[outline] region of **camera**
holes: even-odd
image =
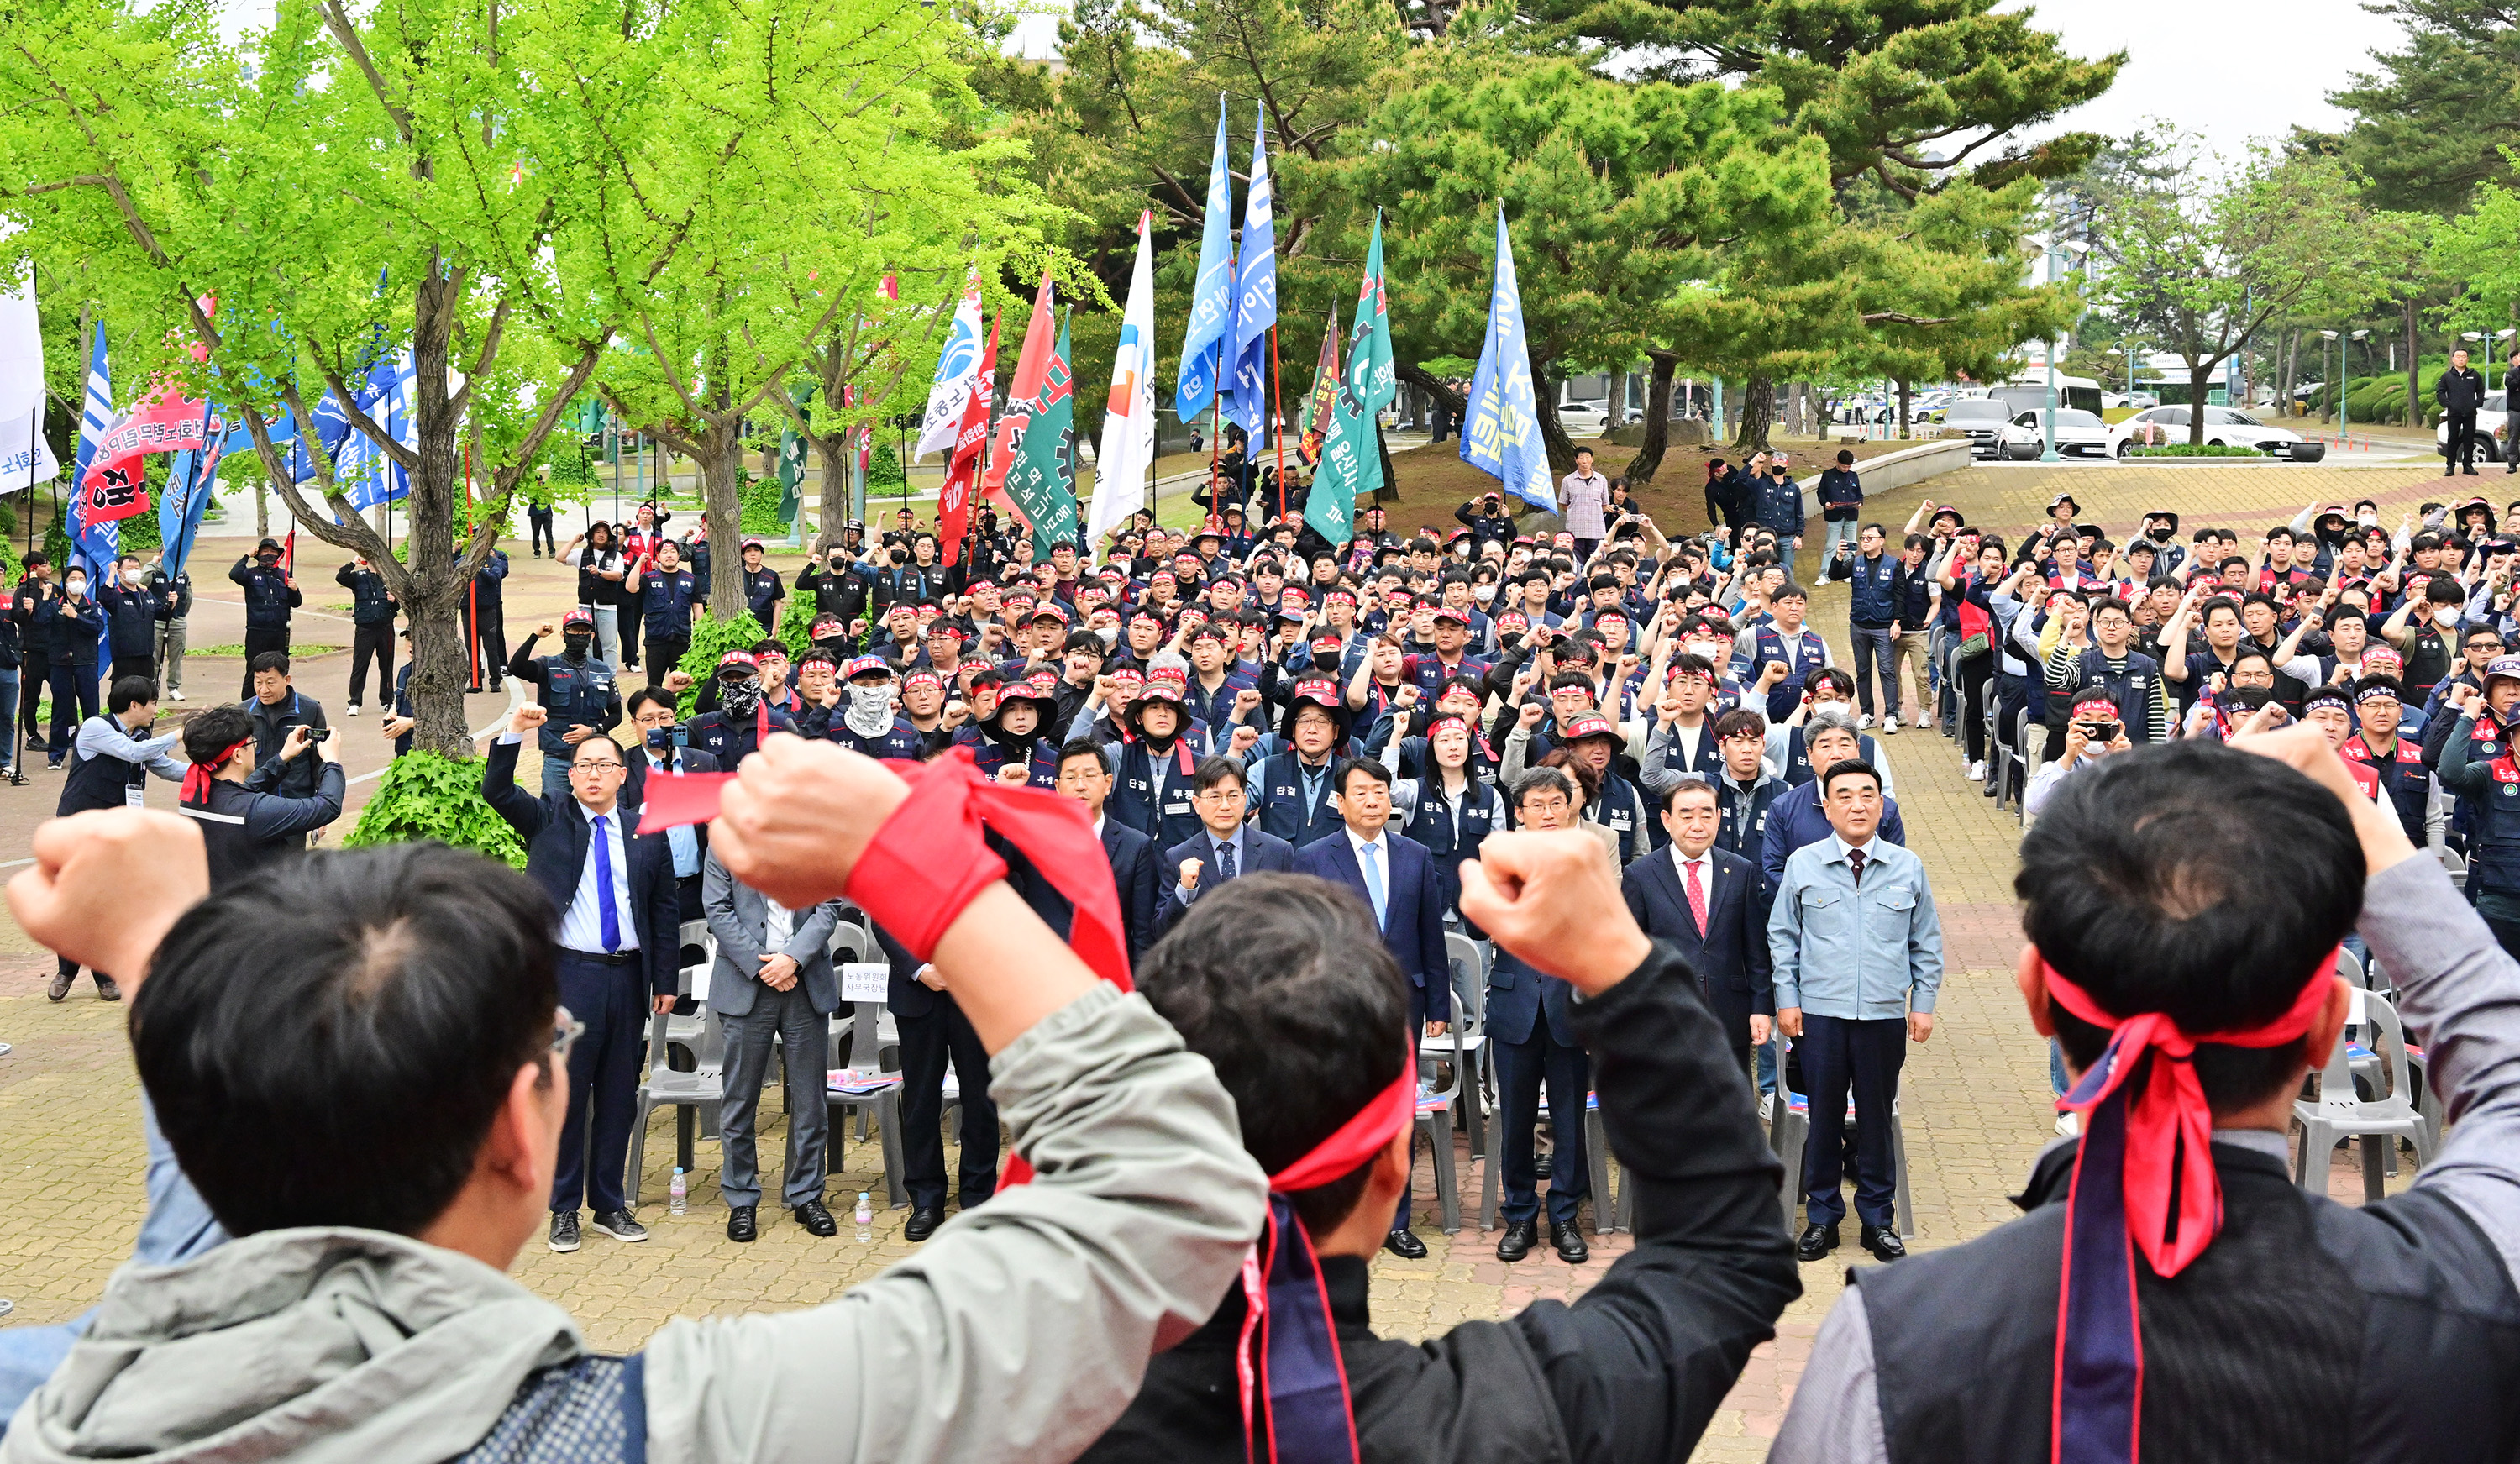
[[[321,729],[309,729],[307,738],[308,744],[316,744],[328,741],[333,736],[333,729],[329,728]]]
[[[2088,740],[2096,743],[2105,744],[2113,742],[2120,733],[2121,726],[2118,722],[2096,722],[2087,721],[2077,724]]]

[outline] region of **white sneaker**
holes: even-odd
[[[360,715],[360,708],[358,704],[354,703],[349,703],[346,708],[346,715],[354,719]]]
[[[1986,776],[1986,764],[1982,761],[1969,763],[1964,775],[1968,780],[1982,783]]]
[[[1919,730],[1927,729],[1931,724],[1929,714],[1921,710],[1915,715],[1913,726]]]
[[[1774,1093],[1766,1093],[1761,1095],[1759,1105],[1760,1118],[1763,1122],[1771,1120],[1773,1111]]]
[[[1874,725],[1874,719],[1871,713],[1860,713],[1859,718],[1859,730],[1871,730]]]
[[[1902,727],[1900,719],[1895,714],[1888,717],[1883,723],[1880,730],[1884,735],[1896,735]]]
[[[182,702],[187,699],[184,692],[180,689],[174,689],[169,692],[170,699],[177,702]]]
[[[2074,1112],[2066,1112],[2059,1115],[2055,1122],[2055,1131],[2060,1135],[2071,1137],[2079,1135],[2079,1114]]]

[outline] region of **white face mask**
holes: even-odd
[[[891,726],[895,689],[891,683],[876,685],[847,684],[847,709],[843,720],[851,730],[865,736],[878,735]]]
[[[1498,588],[1490,582],[1472,586],[1472,596],[1475,600],[1483,604],[1493,601]]]
[[[67,593],[74,597],[84,595],[86,588],[86,582],[80,578],[73,577],[65,581],[65,586]]]
[[[1720,642],[1703,641],[1688,643],[1686,648],[1688,653],[1709,660],[1721,660],[1730,656],[1732,647]]]
[[[2436,610],[2434,617],[2436,624],[2444,629],[2454,627],[2460,619],[2460,612],[2458,607],[2446,607]]]

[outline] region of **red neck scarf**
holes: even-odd
[[[1303,1464],[1352,1464],[1360,1457],[1351,1397],[1326,1288],[1308,1232],[1287,1196],[1342,1178],[1382,1151],[1415,1120],[1417,1065],[1411,1054],[1393,1083],[1306,1155],[1270,1176],[1270,1211],[1259,1241],[1245,1259],[1240,1276],[1247,1309],[1236,1354],[1247,1459],[1258,1458],[1255,1441],[1265,1441],[1268,1464],[1279,1464],[1282,1452]],[[1267,1405],[1265,1422],[1254,1418],[1261,1400]]]
[[[2208,1248],[2223,1222],[2221,1189],[2209,1148],[2213,1118],[2189,1059],[2200,1043],[2265,1049],[2304,1037],[2327,1000],[2338,960],[2331,952],[2285,1013],[2254,1028],[2200,1034],[2182,1032],[2162,1012],[2114,1016],[2050,965],[2042,965],[2050,998],[2071,1014],[2114,1033],[2106,1050],[2056,1107],[2082,1116],[2083,1132],[2069,1188],[2051,1403],[2051,1464],[2131,1464],[2139,1457],[2142,1353],[2133,1255],[2138,1249],[2156,1276],[2174,1277]]]

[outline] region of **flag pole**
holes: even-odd
[[[1274,322],[1270,329],[1272,431],[1276,442],[1278,501],[1276,517],[1282,522],[1286,511],[1286,478],[1284,457],[1282,400],[1282,385],[1278,347],[1278,328]]]
[[[25,687],[21,679],[22,706],[11,708],[12,751],[9,761],[10,783],[14,786],[26,786],[30,781],[23,770],[24,734],[27,718],[25,712],[32,707],[37,688]],[[42,404],[40,397],[30,410],[29,473],[24,505],[27,523],[27,554],[33,551],[33,510],[32,496],[35,483],[36,455],[41,447],[40,430]]]

